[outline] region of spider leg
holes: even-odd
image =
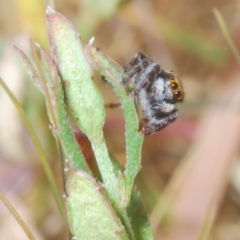
[[[139,78],[139,82],[140,82],[134,92],[135,94],[136,96],[142,88],[146,88],[151,84],[149,83],[154,82],[158,75],[161,70],[159,65],[154,63],[150,63],[152,64],[150,65],[143,71],[142,75],[143,76]]]
[[[144,128],[140,131],[145,135],[149,135],[161,130],[162,129],[164,128],[172,122],[176,120],[177,116],[177,110],[175,109],[170,115],[166,117],[162,117],[158,119],[155,119],[155,121],[151,123],[149,123],[149,126],[143,127]]]
[[[147,86],[149,83],[149,79],[148,78],[143,81],[141,83],[134,91],[134,95],[136,95],[140,92],[142,88]]]
[[[135,75],[139,73],[141,70],[141,66],[135,66],[134,68],[127,70],[127,68],[124,68],[124,73],[127,73],[128,77],[131,78]]]
[[[154,133],[159,131],[167,126],[170,122],[166,120],[167,121],[165,121],[160,124],[156,126],[146,127],[142,127],[144,128],[140,131],[145,135],[150,135]]]
[[[105,103],[104,106],[106,108],[111,108],[120,107],[121,105],[121,103],[119,102],[115,103]]]

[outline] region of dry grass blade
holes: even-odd
[[[35,146],[38,153],[48,180],[51,187],[58,206],[61,213],[65,221],[65,222],[67,226],[67,220],[64,206],[56,183],[53,175],[45,153],[33,128],[31,124],[28,120],[23,109],[20,104],[16,98],[7,86],[4,81],[0,78],[0,84],[8,95],[17,109],[22,119]]]
[[[1,191],[0,192],[0,198],[4,204],[8,209],[17,221],[24,231],[30,240],[35,240],[35,238],[23,220],[17,212]]]
[[[221,14],[218,10],[219,9],[214,8],[213,11],[214,14],[220,27],[223,34],[233,54],[239,66],[240,66],[240,56],[236,47],[232,39],[225,23],[223,18]]]

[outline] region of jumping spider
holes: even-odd
[[[174,103],[183,101],[184,97],[184,92],[181,84],[179,80],[173,71],[166,71],[161,69],[160,65],[152,61],[145,56],[141,53],[136,53],[133,57],[130,62],[125,65],[124,70],[125,77],[123,81],[127,88],[132,89],[134,94],[137,98],[140,107],[144,115],[144,119],[142,121],[142,132],[146,135],[152,134],[162,129],[172,122],[177,118],[177,113],[178,111],[175,107]]]

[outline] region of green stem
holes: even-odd
[[[110,159],[106,145],[103,137],[102,135],[101,139],[91,141],[93,150],[94,152],[103,181],[104,184],[107,190],[109,197],[109,198],[114,205],[119,205],[120,198],[119,193],[117,182],[117,179],[114,173],[113,165]]]
[[[108,195],[108,197],[112,203],[114,208],[118,214],[118,216],[122,218],[121,219],[129,235],[131,240],[135,239],[134,235],[126,210],[124,206],[124,202],[121,202],[120,191],[119,193],[118,183],[117,179],[115,175],[113,165],[110,159],[106,145],[103,136],[101,137],[103,138],[98,140],[100,141],[93,140],[95,141],[91,141],[93,150],[100,170],[104,185],[105,185]]]

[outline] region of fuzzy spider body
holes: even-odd
[[[178,111],[174,104],[183,100],[184,98],[184,92],[181,84],[174,72],[161,69],[160,65],[152,61],[145,56],[141,53],[137,53],[131,60],[124,68],[124,70],[126,77],[124,80],[124,84],[131,87],[134,93],[138,100],[139,105],[144,115],[142,132],[146,135],[154,133],[160,130],[165,127],[176,119]]]

